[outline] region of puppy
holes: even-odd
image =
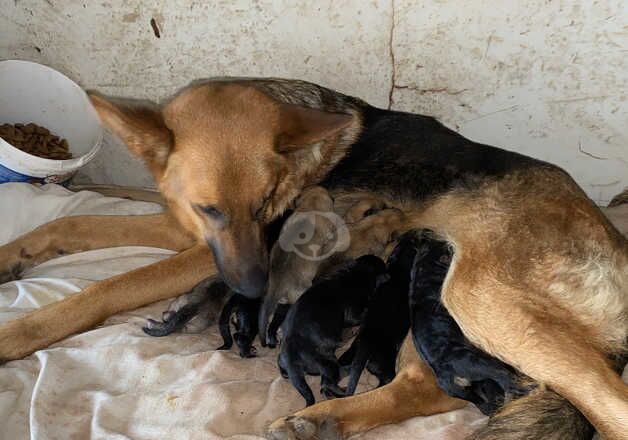
[[[270,319],[276,311],[278,304],[293,304],[304,291],[310,287],[323,259],[309,257],[310,252],[314,252],[318,255],[324,255],[330,252],[329,246],[336,247],[336,242],[330,239],[334,234],[337,225],[320,217],[320,213],[333,213],[333,200],[324,188],[316,186],[305,190],[296,202],[296,207],[293,213],[284,223],[278,238],[271,250],[270,254],[268,287],[260,313],[259,324],[260,341],[263,347],[267,344],[267,331]],[[306,247],[301,253],[300,246]],[[339,247],[344,248],[342,242]]]
[[[410,292],[410,304],[412,329],[415,346],[436,374],[440,387],[452,396],[472,402],[486,415],[492,415],[508,398],[525,394],[530,390],[519,384],[519,375],[509,366],[472,345],[441,303],[441,289],[452,259],[452,250],[446,242],[436,239],[430,230],[420,230],[416,236],[416,255],[411,273]]]
[[[341,367],[350,364],[350,376],[345,395],[352,395],[355,391],[362,372],[365,367],[380,380],[378,386],[384,385],[392,381],[395,375],[396,360],[400,347],[410,328],[410,316],[408,300],[410,283],[416,250],[416,240],[414,234],[403,234],[387,262],[387,279],[380,283],[372,299],[369,303],[367,313],[358,335],[349,350],[343,354],[339,360]]]
[[[348,199],[342,198],[336,203],[323,187],[310,187],[299,199],[293,215],[284,224],[279,238],[271,252],[268,289],[260,313],[260,339],[263,346],[266,342],[268,323],[278,304],[293,304],[306,289],[310,287],[315,276],[330,272],[348,260],[364,255],[372,255],[383,256],[387,245],[391,242],[397,230],[403,225],[404,215],[399,209],[387,208],[382,200],[366,195]],[[325,258],[315,258],[300,251],[299,246],[315,250],[318,257]],[[338,213],[345,215],[342,222]]]
[[[340,374],[335,352],[341,341],[343,328],[359,324],[363,318],[369,300],[386,268],[382,260],[374,256],[364,256],[346,263],[342,267],[330,274],[316,279],[312,287],[305,292],[290,309],[282,326],[283,340],[278,362],[282,376],[287,377],[304,398],[308,407],[315,403],[314,396],[304,377],[305,373],[321,375],[321,393],[329,398],[333,396],[342,396],[346,393],[338,385]]]
[[[234,293],[226,303],[221,313],[219,320],[219,328],[223,341],[223,345],[216,350],[227,350],[232,347],[234,338],[238,347],[240,356],[243,358],[255,357],[256,351],[252,344],[258,332],[258,318],[261,302],[261,298],[251,299],[237,293]],[[236,331],[232,338],[230,326],[231,322],[231,317],[235,313],[235,327]]]
[[[197,284],[189,293],[180,296],[170,303],[167,310],[162,313],[162,321],[148,319],[147,324],[143,329],[145,333],[155,337],[165,336],[178,331],[189,333],[199,333],[218,320],[226,302],[230,297],[230,290],[224,282],[215,277],[211,277]],[[269,251],[277,241],[284,222],[293,212],[288,209],[284,214],[275,220],[266,227],[265,236],[267,241],[266,245]],[[275,342],[279,323],[274,323],[274,333],[270,335]],[[286,310],[283,310],[281,316],[285,316]]]

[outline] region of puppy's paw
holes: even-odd
[[[342,440],[343,438],[334,419],[327,417],[319,420],[307,418],[299,416],[290,416],[278,420],[271,425],[267,431],[266,438],[270,440]]]
[[[257,356],[257,349],[253,346],[251,346],[246,348],[240,349],[239,353],[241,358],[252,358]]]
[[[170,334],[173,330],[168,326],[168,322],[160,322],[149,318],[146,323],[146,325],[141,329],[150,336],[157,337],[161,337]]]
[[[346,389],[343,388],[337,385],[327,385],[322,387],[320,391],[323,396],[327,399],[332,399],[338,397],[346,397]]]

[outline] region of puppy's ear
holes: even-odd
[[[353,116],[341,113],[332,113],[290,104],[280,104],[280,122],[279,120],[280,131],[277,146],[278,152],[282,153],[286,153],[300,149],[309,145],[315,144],[330,138],[338,134],[345,128],[349,126],[353,120]]]
[[[141,102],[126,101],[122,104],[115,103],[96,94],[89,92],[89,97],[103,124],[123,141],[133,154],[143,159],[152,171],[160,171],[165,167],[169,153],[173,145],[173,134],[166,126],[160,111],[154,104],[145,101]]]

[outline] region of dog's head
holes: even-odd
[[[141,103],[120,103],[95,95],[89,96],[104,124],[127,144],[131,152],[143,159],[154,176],[172,211],[184,228],[209,245],[222,276],[233,289],[250,297],[260,296],[264,290],[267,274],[268,258],[264,238],[264,227],[281,214],[297,196],[303,187],[319,180],[341,158],[335,144],[337,137],[355,121],[353,115],[334,113],[277,101],[247,82],[210,82],[186,88],[163,107]]]

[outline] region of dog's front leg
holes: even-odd
[[[18,278],[21,271],[61,255],[102,248],[133,245],[158,247],[178,251],[189,248],[194,245],[194,240],[184,232],[182,228],[169,213],[155,215],[101,216],[97,215],[64,217],[45,224],[11,242],[0,247],[0,283]]]
[[[170,258],[103,281],[94,283],[79,293],[8,322],[0,327],[0,361],[19,359],[75,333],[89,329],[100,323],[113,314],[134,309],[147,304],[182,294],[190,290],[202,280],[216,274],[216,270],[210,250],[205,245],[197,245]]]

